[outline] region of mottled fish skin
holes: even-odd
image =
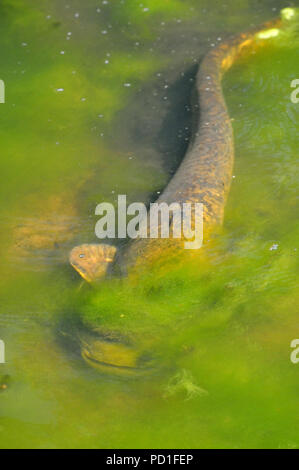
[[[221,82],[223,75],[243,52],[249,53],[253,46],[255,36],[260,31],[280,25],[281,19],[276,19],[247,33],[243,33],[224,43],[220,44],[209,52],[202,61],[199,67],[196,79],[197,111],[194,112],[194,120],[198,123],[186,154],[175,174],[159,197],[155,202],[170,204],[174,202],[182,203],[202,203],[204,208],[203,218],[204,236],[206,237],[223,223],[225,205],[231,184],[234,159],[234,141],[232,125],[223,95]],[[118,251],[115,258],[114,266],[120,266],[122,272],[124,273],[137,264],[142,264],[155,258],[166,251],[170,253],[172,249],[183,249],[183,240],[175,239],[137,239],[128,243],[123,249]]]
[[[231,183],[234,158],[234,144],[233,131],[230,119],[223,95],[221,83],[223,75],[243,52],[249,53],[252,49],[256,34],[266,29],[280,26],[281,20],[275,19],[247,33],[243,33],[228,41],[220,44],[209,51],[200,64],[196,79],[197,110],[194,114],[195,131],[185,156],[176,172],[160,196],[155,202],[160,203],[202,203],[204,208],[203,218],[204,236],[205,238],[223,223],[224,210]],[[106,266],[105,272],[126,274],[131,269],[137,266],[143,265],[163,255],[171,255],[171,250],[183,249],[184,240],[171,238],[166,239],[138,238],[129,242],[117,251],[113,262]],[[194,219],[192,223],[194,228]]]

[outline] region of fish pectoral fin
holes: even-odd
[[[76,271],[80,274],[82,278],[88,282],[95,282],[105,277],[108,268],[114,260],[117,249],[114,246],[106,244],[83,244],[72,249],[69,256],[70,263]]]

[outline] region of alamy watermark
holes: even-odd
[[[299,79],[293,79],[290,85],[293,89],[294,88],[296,89],[291,93],[290,98],[292,102],[292,103],[296,104],[299,103]]]
[[[6,363],[5,362],[5,344],[3,340],[0,340],[0,364]]]
[[[184,249],[197,249],[201,248],[203,240],[203,203],[180,203],[174,202],[170,204],[163,202],[151,203],[148,210],[144,203],[138,202],[134,202],[127,206],[126,195],[118,195],[118,206],[117,215],[113,204],[105,202],[98,204],[95,210],[95,214],[102,217],[97,221],[95,228],[95,234],[100,239],[111,238],[129,238],[133,239],[140,238],[174,238],[184,240]],[[128,215],[133,217],[127,222]]]
[[[299,363],[299,339],[293,339],[291,342],[290,346],[293,350],[290,355],[290,359],[293,364],[295,364]]]
[[[0,103],[5,103],[5,84],[3,80],[0,80]]]

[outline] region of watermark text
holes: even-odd
[[[5,103],[5,84],[3,80],[0,80],[0,104],[3,103],[1,104]]]
[[[294,350],[291,352],[290,359],[293,364],[295,364],[299,363],[299,339],[293,339],[291,342],[290,347]]]
[[[98,204],[95,210],[95,214],[102,217],[97,221],[95,228],[95,234],[100,239],[111,238],[129,238],[133,239],[140,238],[174,238],[184,240],[184,249],[197,249],[201,248],[203,241],[203,203],[180,203],[174,202],[170,204],[162,202],[151,203],[149,209],[142,202],[135,202],[127,206],[126,195],[118,195],[118,200],[117,215],[113,204],[105,202]],[[128,222],[127,221],[128,216],[133,216]]]
[[[0,340],[0,364],[6,363],[5,362],[5,344],[3,340]]]
[[[294,92],[293,90],[290,96],[291,100],[291,102],[295,104],[299,103],[299,79],[293,79],[290,85],[293,88],[295,88]]]

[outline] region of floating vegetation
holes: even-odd
[[[223,231],[206,241],[208,249],[193,259],[163,259],[139,277],[109,280],[97,289],[83,285],[68,264],[68,251],[79,243],[94,243],[95,208],[101,201],[115,203],[118,194],[127,194],[128,200],[148,202],[163,190],[190,141],[191,96],[197,64],[205,52],[231,35],[278,15],[271,2],[227,0],[219,3],[208,0],[91,0],[62,2],[58,0],[1,0],[1,78],[5,83],[5,104],[0,104],[1,172],[0,202],[2,271],[0,278],[0,325],[11,377],[0,375],[1,408],[1,447],[145,448],[219,447],[260,448],[295,447],[298,443],[298,367],[289,361],[290,341],[298,336],[298,139],[299,105],[291,101],[291,81],[297,78],[298,46],[297,10],[283,9],[286,23],[278,35],[258,39],[263,46],[234,65],[224,80],[224,92],[234,127],[236,153],[233,184],[227,207]],[[125,339],[141,348],[145,362],[152,357],[158,365],[153,374],[138,381],[114,378],[87,367],[78,351],[74,332],[80,323],[91,328],[102,328],[110,334],[121,331]],[[56,334],[63,319],[67,326],[67,338]]]

